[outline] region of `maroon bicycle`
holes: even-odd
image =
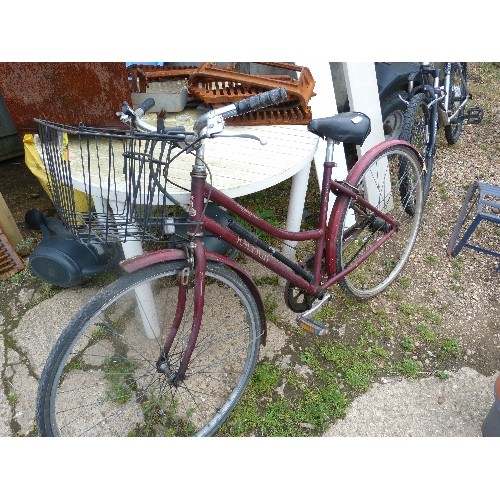
[[[133,111],[125,104],[120,119],[131,124],[129,132],[65,127],[40,120],[42,142],[56,164],[66,162],[56,149],[61,132],[80,143],[82,168],[86,168],[90,149],[105,148],[100,161],[118,163],[131,186],[122,214],[97,213],[94,206],[71,227],[77,235],[84,227],[88,236],[123,239],[132,233],[144,238],[173,225],[162,209],[173,204],[168,196],[170,166],[181,153],[193,155],[190,205],[182,238],[175,247],[156,250],[123,262],[124,275],[102,290],[75,315],[58,339],[46,363],[40,381],[37,402],[37,422],[40,435],[147,436],[209,436],[216,432],[244,393],[258,359],[260,345],[266,341],[266,320],[262,298],[249,273],[233,258],[207,249],[204,238],[207,233],[265,266],[286,281],[284,296],[287,306],[298,314],[298,323],[307,330],[321,335],[325,327],[314,319],[314,312],[331,297],[327,290],[337,282],[349,294],[363,301],[385,290],[401,272],[415,243],[422,214],[422,159],[413,146],[403,140],[384,141],[364,154],[343,180],[334,180],[333,146],[343,141],[361,146],[370,132],[370,119],[362,113],[352,112],[311,120],[307,129],[327,141],[317,228],[312,230],[293,232],[274,227],[208,183],[209,167],[204,160],[204,143],[224,135],[225,118],[282,102],[287,95],[281,87],[199,116],[192,131],[152,127],[141,119],[150,102]],[[314,249],[309,257],[297,263],[256,235],[255,228],[283,241],[312,242]],[[337,196],[330,215],[327,211],[330,192]],[[71,168],[79,167],[75,157]]]

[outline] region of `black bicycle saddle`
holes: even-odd
[[[308,130],[324,139],[326,137],[340,142],[351,143],[361,146],[371,131],[371,127],[370,118],[362,112],[344,112],[331,117],[325,118],[313,119],[308,125]]]

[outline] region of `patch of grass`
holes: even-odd
[[[231,414],[220,430],[220,435],[245,436],[251,435],[275,437],[294,436],[304,436],[324,432],[328,427],[333,419],[343,416],[348,403],[346,399],[336,384],[331,383],[318,387],[305,387],[298,396],[285,397],[280,395],[266,401],[258,398],[255,389],[255,381],[253,377],[251,383],[240,403]]]
[[[257,365],[252,378],[252,389],[257,396],[262,396],[269,395],[282,383],[282,374],[280,369],[275,364],[268,362],[264,362],[261,364]]]
[[[358,348],[351,348],[337,341],[330,341],[319,346],[319,353],[325,361],[332,363],[336,371],[340,373],[340,377],[346,381],[354,391],[366,390],[371,385],[371,378],[378,370],[377,365],[374,359],[377,355],[374,351],[368,351]]]
[[[425,258],[426,263],[433,265],[437,264],[438,260],[434,255],[427,255]]]
[[[423,341],[427,343],[432,343],[436,342],[437,338],[436,334],[428,324],[424,323],[420,323],[416,325],[415,329],[416,331],[420,336]]]
[[[418,363],[414,359],[408,358],[404,358],[403,360],[393,366],[393,371],[408,378],[417,378],[420,373],[420,367]]]
[[[124,404],[131,399],[133,393],[132,388],[130,385],[131,376],[136,366],[136,362],[118,355],[107,359],[104,362],[104,367],[106,372],[105,377],[108,382],[108,386],[106,390],[106,396],[107,400],[117,403]]]
[[[20,243],[17,245],[15,249],[18,254],[23,255],[28,253],[33,249],[37,242],[36,238],[32,237],[29,237],[22,239]]]
[[[438,185],[438,192],[441,199],[441,200],[445,201],[449,199],[450,197],[446,184],[442,184],[442,183]]]
[[[430,321],[432,323],[436,325],[440,325],[442,322],[442,317],[437,314],[432,312],[425,308],[424,307],[422,312],[424,317]]]
[[[264,276],[260,277],[257,277],[253,278],[254,283],[258,286],[270,285],[275,286],[279,284],[279,277],[277,276]]]
[[[325,305],[319,309],[315,314],[314,312],[314,319],[320,322],[321,323],[326,322],[331,319],[334,318],[337,311],[338,310],[333,307],[328,305]]]
[[[460,345],[458,340],[450,337],[446,337],[440,344],[438,349],[437,354],[438,359],[442,360],[446,360],[452,358],[456,358],[460,355],[461,351]]]
[[[459,255],[457,256],[451,260],[451,266],[455,269],[459,270],[463,268],[464,258],[464,256],[463,255]]]
[[[97,324],[95,328],[91,333],[91,337],[94,342],[97,342],[104,339],[108,336],[108,331],[106,327],[102,324]]]
[[[379,335],[379,331],[377,327],[371,319],[366,319],[362,321],[362,326],[363,330],[366,334],[367,335],[373,337],[378,337]]]
[[[278,306],[277,300],[274,294],[268,293],[263,299],[264,308],[267,319],[272,322],[275,323],[279,322],[279,316],[275,312]]]
[[[355,390],[359,391],[363,391],[369,388],[371,384],[371,376],[375,373],[376,369],[373,363],[359,360],[353,360],[349,367],[345,369],[344,374],[346,382]]]
[[[441,370],[437,370],[434,372],[434,376],[442,380],[445,380],[450,378],[450,376],[449,372]]]
[[[375,356],[383,359],[387,359],[390,357],[390,353],[385,349],[379,346],[376,346],[372,348],[372,351]]]
[[[25,266],[25,268],[13,275],[9,277],[6,281],[9,283],[16,285],[23,283],[31,279],[33,276],[29,268]]]
[[[339,418],[344,415],[347,405],[347,401],[337,385],[333,383],[329,383],[324,386],[308,391],[304,399],[299,403],[297,411],[297,419],[300,425],[304,423],[312,426],[322,432],[326,430],[330,424],[332,418]]]
[[[305,364],[310,367],[314,371],[319,372],[321,368],[318,360],[316,356],[315,349],[314,347],[306,347],[299,357],[301,362]]]
[[[19,399],[17,394],[14,392],[9,392],[8,396],[7,394],[7,399],[9,403],[9,404],[14,405],[17,403],[18,399]]]
[[[299,376],[295,370],[276,366],[271,362],[266,361],[258,364],[247,389],[242,399],[220,430],[221,435],[297,436],[318,435],[326,430],[334,419],[343,416],[350,400],[356,395],[368,389],[390,354],[380,346],[374,346],[367,349],[361,347],[359,342],[355,347],[337,340],[328,339],[321,337],[302,349],[299,356],[299,362],[309,367],[312,372],[307,377]],[[280,386],[280,395],[276,390]]]
[[[406,289],[410,288],[411,284],[411,279],[406,277],[403,277],[399,279],[398,282],[402,288]]]
[[[421,312],[423,308],[422,306],[416,304],[412,304],[403,302],[398,305],[398,310],[404,314],[406,316],[414,316]]]
[[[37,303],[41,302],[50,298],[56,294],[57,292],[57,287],[47,282],[42,282],[42,284],[39,289],[38,289],[34,298],[34,301]]]
[[[65,374],[70,372],[74,370],[84,370],[85,368],[85,363],[84,363],[82,354],[79,354],[75,356],[64,366],[63,373]]]
[[[3,335],[5,349],[15,349],[16,347],[16,343],[13,337],[7,333],[4,332]]]
[[[400,343],[401,347],[402,348],[404,352],[410,353],[414,351],[415,349],[415,342],[413,338],[409,335],[404,335]]]

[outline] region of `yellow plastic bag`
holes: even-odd
[[[45,165],[36,147],[34,136],[31,134],[25,134],[23,138],[25,157],[25,162],[27,166],[40,183],[47,195],[52,199],[52,195],[49,188]],[[74,189],[75,208],[77,212],[85,213],[88,212],[89,208],[86,195],[81,191]],[[65,142],[67,146],[67,134],[64,134],[63,139],[63,147]],[[68,147],[63,148],[63,154],[66,149],[66,152]]]

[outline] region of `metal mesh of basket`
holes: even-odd
[[[105,241],[125,241],[130,240],[163,241],[166,231],[165,226],[173,215],[173,200],[167,190],[169,166],[174,159],[186,151],[178,148],[178,142],[158,134],[144,134],[114,129],[101,129],[82,126],[74,127],[36,119],[39,126],[41,154],[46,169],[49,187],[54,205],[66,227],[84,243],[97,237]]]

